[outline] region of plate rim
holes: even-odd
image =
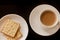
[[[24,40],[28,37],[29,31],[28,25],[26,20],[24,20],[26,19],[21,16],[17,14],[7,14],[3,16],[2,16],[0,20],[0,21],[6,17],[12,15],[13,15],[17,16],[23,19],[26,24],[27,28],[27,33],[25,38],[22,39]]]

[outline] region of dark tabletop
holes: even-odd
[[[41,4],[48,4],[54,6],[56,9],[57,7],[57,9],[60,13],[60,1],[56,0],[58,1],[53,0],[55,1],[51,0],[53,1],[44,0],[46,1],[42,0],[37,0],[39,1],[35,0],[24,0],[26,1],[22,0],[18,1],[14,0],[15,1],[8,1],[4,0],[6,1],[1,1],[0,4],[1,4],[0,7],[0,18],[7,14],[13,14],[11,13],[16,14],[17,14],[23,17],[27,22],[29,30],[29,33],[26,39],[27,40],[58,40],[59,39],[60,40],[60,30],[57,31],[59,32],[57,32],[53,35],[49,36],[45,37],[47,36],[42,36],[37,34],[32,30],[30,25],[29,22],[29,16],[33,8]]]

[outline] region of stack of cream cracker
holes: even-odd
[[[1,31],[5,36],[7,40],[17,40],[22,37],[22,35],[20,29],[21,29],[20,24],[10,19],[6,19],[3,24],[2,26],[2,30]]]

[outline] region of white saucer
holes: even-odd
[[[20,16],[15,14],[10,14],[3,16],[0,20],[0,28],[2,24],[6,18],[9,18],[19,23],[20,23],[22,36],[19,40],[25,40],[28,35],[28,26],[25,20],[23,20],[25,19]],[[2,38],[4,37],[0,37],[0,40],[6,40]],[[0,34],[0,36],[1,36],[1,35]]]
[[[43,11],[41,10],[52,9],[55,11],[57,11],[57,9],[50,5],[44,4],[42,5],[40,5],[34,8],[31,13],[29,19],[30,24],[32,29],[33,29],[33,31],[40,35],[45,36],[49,36],[54,34],[58,31],[59,27],[58,24],[56,27],[49,29],[43,29],[41,25],[40,24],[40,13]],[[58,12],[57,14],[59,15]]]

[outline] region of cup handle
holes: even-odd
[[[58,16],[59,25],[58,25],[60,29],[60,13]]]
[[[60,23],[60,13],[58,16],[58,20]]]

